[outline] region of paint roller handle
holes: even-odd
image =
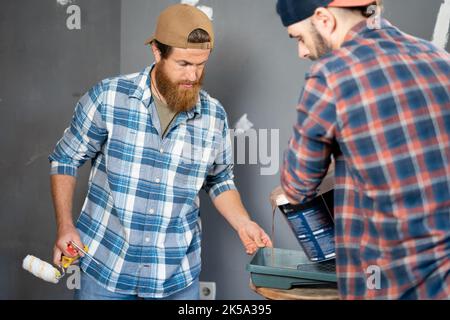
[[[78,251],[79,252],[83,254],[83,256],[87,256],[88,257],[94,262],[97,264],[98,264],[98,261],[90,254],[88,252],[89,249],[88,248],[85,244],[84,247],[81,247],[79,246],[74,242],[72,240],[71,245],[75,247]]]
[[[85,250],[79,248],[75,243],[76,242],[71,241],[71,242],[67,247],[67,251],[73,256],[75,256],[73,258],[69,257],[63,255],[61,262],[61,264],[62,268],[66,269],[72,264],[79,259],[80,256],[86,254],[87,246],[85,246]]]

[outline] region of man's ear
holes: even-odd
[[[326,8],[321,7],[316,9],[312,17],[312,22],[315,27],[324,38],[329,39],[332,33],[336,30],[337,24],[336,18],[332,12]]]
[[[156,63],[159,63],[161,59],[161,53],[154,42],[152,42],[151,45],[151,47],[155,60]]]

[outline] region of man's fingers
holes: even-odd
[[[271,240],[269,236],[264,232],[263,233],[262,237],[261,237],[263,242],[266,247],[273,247],[272,241]]]
[[[247,254],[250,255],[254,253],[256,251],[257,247],[254,240],[247,234],[247,231],[243,230],[240,233],[239,231],[239,236],[242,242]]]
[[[261,238],[260,238],[258,234],[257,236],[255,236],[254,240],[255,242],[258,247],[265,247],[265,245]]]
[[[259,231],[254,238],[255,241],[259,248],[260,247],[272,247],[272,243],[269,237],[265,232],[263,229],[259,228]]]
[[[244,245],[245,246],[246,246],[251,243],[253,242],[251,238],[250,238],[245,230],[239,232],[239,236],[241,240]]]
[[[272,241],[266,233],[255,223],[249,227],[241,229],[239,233],[240,238],[245,248],[247,254],[252,254],[256,252],[259,248],[266,247],[273,247]]]
[[[65,256],[69,257],[73,257],[73,255],[67,250],[68,244],[68,242],[66,241],[61,241],[63,240],[59,241],[56,244],[57,249]]]
[[[272,242],[269,238],[266,238],[262,241],[264,241],[266,247],[270,247],[271,248],[273,247],[273,243]]]
[[[250,255],[254,253],[257,249],[257,247],[253,244],[246,246],[246,253]]]
[[[272,247],[273,245],[268,235],[260,227],[256,225],[256,229],[255,227],[248,229],[243,229],[239,234],[241,240],[244,245],[247,254],[253,254],[258,248],[267,247]]]
[[[61,240],[57,242],[57,248],[61,251],[63,255],[68,257],[73,258],[77,256],[77,252],[75,250],[78,250],[75,248],[73,248],[74,250],[70,250],[69,245],[71,245],[71,241],[73,240]]]
[[[61,265],[61,257],[62,253],[60,249],[56,246],[55,245],[53,252],[53,264],[58,266]]]

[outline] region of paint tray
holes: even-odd
[[[257,287],[266,287],[280,289],[290,289],[296,286],[300,287],[323,288],[336,288],[337,282],[334,260],[314,263],[309,260],[303,251],[290,250],[275,248],[273,249],[274,257],[272,257],[272,248],[260,248],[247,266],[246,270],[250,272],[253,284]]]

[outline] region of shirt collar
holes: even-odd
[[[373,26],[369,25],[368,20],[366,19],[358,23],[353,27],[350,30],[346,35],[344,39],[344,43],[348,42],[363,34],[374,31],[374,30],[385,29],[393,26],[385,19],[381,18],[380,23],[380,28],[374,28]]]
[[[152,96],[150,86],[151,88],[151,78],[150,74],[156,63],[153,63],[152,65],[146,68],[138,74],[134,81],[133,85],[130,89],[128,94],[130,98],[135,98],[143,101],[147,107],[150,105]],[[190,110],[185,112],[187,117],[190,119],[201,115],[201,107],[202,103],[201,98],[201,92],[199,98],[196,105]]]

